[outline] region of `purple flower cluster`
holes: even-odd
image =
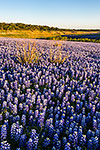
[[[86,43],[62,42],[60,41],[62,53],[62,57],[68,55],[68,58],[62,63],[56,63],[50,61],[50,54],[51,48],[53,53],[53,57],[55,57],[55,50],[57,49],[55,41],[35,40],[30,40],[36,43],[37,50],[41,53],[42,50],[44,54],[41,56],[41,60],[37,63],[33,63],[29,64],[27,63],[22,65],[18,60],[16,56],[17,53],[16,42],[22,43],[24,41],[21,39],[14,39],[0,38],[0,144],[0,150],[38,150],[44,150],[48,149],[53,150],[69,150],[73,149],[80,150],[86,149],[91,150],[98,150],[100,146],[100,44],[92,43]],[[29,42],[26,39],[25,42]]]

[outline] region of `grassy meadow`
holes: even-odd
[[[51,31],[53,30],[49,31],[43,31],[42,29],[42,31],[35,29],[37,30],[30,31],[32,30],[0,30],[0,37],[4,37],[17,38],[28,38],[32,39],[30,38],[34,39],[39,38],[45,38],[43,39],[48,38],[46,39],[51,38],[56,38],[58,36],[64,35],[68,35],[79,34],[77,35],[84,34],[89,34],[98,33],[98,31]]]
[[[55,40],[61,40],[74,41],[91,42],[95,42],[100,43],[100,39],[98,39],[98,34],[100,34],[100,30],[92,30],[86,29],[88,30],[76,29],[63,29],[55,27],[44,26],[36,25],[27,24],[19,23],[0,23],[0,37],[4,37],[17,38],[21,38],[34,39],[38,39]],[[84,37],[78,38],[71,38],[71,36],[75,36],[75,37],[79,36],[80,37],[79,35],[81,35]],[[91,34],[90,38],[86,38],[85,36],[89,35]],[[92,38],[94,35],[95,33],[96,37],[97,38]]]

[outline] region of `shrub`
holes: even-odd
[[[39,54],[36,48],[36,45],[34,41],[34,43],[28,42],[28,45],[27,43],[23,43],[22,45],[17,44],[19,43],[16,44],[17,48],[17,57],[20,63],[24,64],[28,63],[29,64],[33,62],[37,63],[39,59]]]
[[[50,47],[50,62],[56,63],[60,63],[58,64],[63,63],[64,63],[64,62],[68,57],[68,55],[64,56],[63,56],[61,48],[62,45],[57,43],[56,41],[55,45],[52,46],[55,46],[55,52],[52,47],[51,49]]]

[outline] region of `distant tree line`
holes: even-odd
[[[33,31],[33,30],[48,31],[74,31],[72,32],[77,31],[100,31],[100,29],[92,29],[94,30],[88,29],[83,29],[85,30],[81,29],[63,29],[55,27],[50,27],[45,25],[45,26],[38,25],[34,25],[21,23],[8,23],[2,22],[4,23],[0,23],[0,30],[29,30]]]
[[[45,26],[38,25],[34,25],[21,23],[0,23],[0,30],[31,30],[31,31],[35,30],[39,30],[43,31],[41,30],[46,31],[51,31],[52,30],[54,31],[63,30],[56,27],[50,27],[45,25]]]

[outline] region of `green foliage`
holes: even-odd
[[[69,38],[66,40],[70,41],[74,41],[85,42],[89,42],[100,43],[100,38],[99,40],[95,39],[83,38],[77,38],[79,39],[73,38]]]
[[[65,40],[69,41],[73,41],[86,42],[91,42],[100,43],[100,39],[96,39],[82,38],[70,38],[72,37],[68,38],[67,36],[59,36],[55,37],[50,37],[44,38],[42,39],[53,40],[63,40],[67,41]]]
[[[84,29],[80,30],[82,29],[63,29],[55,27],[44,26],[36,25],[27,24],[21,23],[8,23],[2,22],[4,23],[0,23],[0,30],[29,30],[33,31],[33,30],[48,31],[71,31],[73,33],[76,31],[88,31],[86,32],[91,31],[100,31],[99,29],[92,30],[91,28],[91,30],[87,29],[83,30]]]
[[[34,25],[21,23],[0,23],[0,30],[29,30],[33,31],[34,30],[47,31],[63,31],[64,30],[65,31],[67,29],[60,29],[56,27],[42,26],[38,25]]]

